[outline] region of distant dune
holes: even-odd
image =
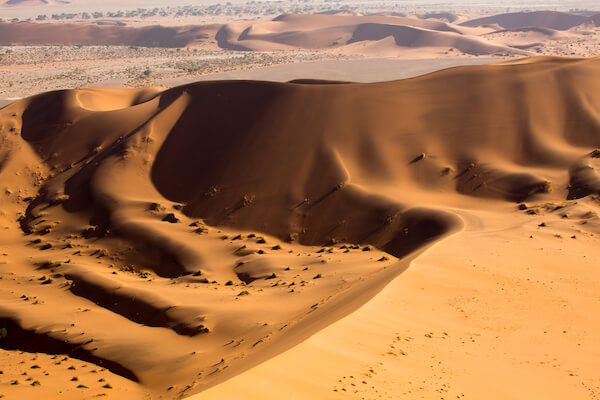
[[[451,49],[455,54],[482,55],[532,55],[524,49],[541,45],[539,41],[560,37],[555,33],[584,25],[599,26],[599,15],[588,16],[550,11],[543,11],[501,14],[454,24],[458,17],[454,15],[441,13],[407,17],[390,13],[383,15],[364,15],[338,11],[319,14],[282,14],[270,20],[241,21],[222,24],[175,26],[126,26],[122,22],[103,19],[94,24],[68,23],[0,23],[0,45],[130,45],[156,47],[196,47],[242,51],[315,50],[334,50],[341,53],[367,55],[400,55],[408,50],[422,50],[426,53],[439,55]],[[492,33],[511,33],[530,32],[540,35],[529,39],[523,37],[496,40]]]
[[[384,46],[404,48],[453,47],[465,53],[472,54],[525,54],[516,49],[494,44],[477,37],[462,34],[449,24],[441,22],[399,17],[371,17],[308,15],[283,15],[270,22],[262,22],[227,24],[220,29],[216,36],[220,47],[235,50],[274,50],[280,48],[292,48],[315,49],[338,48],[358,42],[373,43],[388,38],[394,38],[393,42]]]
[[[4,0],[0,2],[0,7],[5,6],[9,7],[11,6],[28,7],[49,5],[66,4],[72,3],[70,1],[64,0]]]
[[[521,32],[526,33],[530,32],[537,33],[550,37],[558,35],[558,31],[554,29],[541,27],[537,27],[525,27],[513,28],[503,29],[496,31],[491,32],[488,34],[506,33],[510,33]]]
[[[535,11],[531,12],[522,12],[501,14],[475,19],[461,23],[460,25],[474,27],[488,25],[497,25],[503,28],[515,28],[532,27],[549,28],[557,30],[567,30],[577,26],[588,24],[598,26],[598,16],[589,17],[575,14],[552,11]]]
[[[348,43],[367,41],[377,41],[389,37],[393,37],[396,45],[400,47],[446,47],[455,48],[464,53],[469,54],[515,54],[519,52],[506,46],[495,45],[477,37],[470,37],[454,33],[438,32],[405,26],[393,25],[371,24],[366,23],[356,27],[351,38]]]
[[[0,176],[2,183],[3,260],[11,269],[2,268],[0,318],[2,348],[50,354],[68,354],[77,364],[79,379],[91,379],[85,386],[102,390],[94,373],[85,374],[79,360],[97,365],[139,384],[155,397],[178,398],[203,390],[285,350],[351,312],[369,299],[426,249],[465,228],[480,230],[482,225],[469,220],[467,210],[485,210],[482,215],[505,220],[515,219],[517,202],[548,204],[558,202],[577,215],[586,197],[599,195],[598,154],[600,123],[600,58],[576,59],[542,57],[482,66],[460,67],[406,80],[370,84],[305,80],[286,83],[251,81],[208,81],[172,88],[61,90],[22,99],[0,110]],[[53,374],[68,367],[48,358],[35,361]],[[591,216],[580,231],[599,229]],[[7,389],[22,395],[30,387],[12,386]]]
[[[0,45],[133,45],[153,47],[183,47],[206,40],[215,32],[215,26],[210,25],[182,27],[173,27],[151,26],[138,28],[119,26],[106,26],[75,24],[46,24],[24,23],[0,23]]]
[[[354,45],[358,43],[377,48],[376,53],[399,51],[403,49],[427,49],[454,48],[466,54],[483,55],[525,55],[529,54],[517,48],[491,42],[482,37],[464,32],[466,28],[453,25],[443,21],[395,16],[362,16],[335,13],[331,15],[322,14],[282,15],[270,21],[237,22],[221,25],[212,25],[169,27],[164,26],[131,27],[100,24],[96,25],[81,24],[35,23],[0,23],[0,45],[131,45],[159,47],[214,46],[214,40],[221,49],[248,51],[264,51],[301,49],[318,50],[336,49],[362,52]]]
[[[444,20],[451,23],[455,22],[459,17],[458,15],[452,13],[446,12],[441,12],[437,13],[427,13],[419,16],[424,19],[435,19]]]

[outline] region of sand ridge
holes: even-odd
[[[547,212],[560,221],[559,213],[580,219],[582,232],[599,233],[593,203],[598,194],[598,104],[600,59],[541,57],[496,64],[453,68],[406,80],[368,84],[303,80],[286,83],[251,81],[206,81],[171,88],[115,89],[87,89],[55,91],[20,100],[0,110],[2,195],[3,249],[0,321],[5,330],[3,349],[64,355],[97,365],[140,385],[146,396],[172,398],[187,396],[223,381],[287,349],[361,306],[430,246],[465,228],[477,228],[460,209],[539,215]],[[7,393],[20,393],[31,388],[13,384]],[[516,204],[525,201],[530,205],[518,212]],[[46,383],[42,382],[30,390],[43,391]]]
[[[390,43],[391,49],[418,47],[454,48],[465,54],[527,55],[522,50],[492,43],[463,31],[468,28],[454,27],[445,22],[401,17],[306,14],[302,15],[281,15],[270,21],[239,22],[223,24],[180,26],[176,27],[162,26],[133,27],[121,26],[100,26],[92,24],[16,23],[0,23],[1,45],[122,45],[160,47],[190,47],[213,48],[215,41],[218,48],[228,50],[265,51],[303,49],[342,49],[354,43],[374,43],[389,37],[394,38],[394,42]]]
[[[461,23],[460,25],[474,27],[488,25],[497,25],[505,29],[531,27],[547,28],[564,31],[573,28],[577,26],[586,25],[598,26],[600,19],[600,14],[596,14],[589,16],[553,11],[533,11],[529,12],[523,12],[500,14],[470,20]]]
[[[399,13],[376,13],[368,15],[338,11],[328,13],[306,14],[283,14],[261,18],[252,17],[202,23],[192,19],[174,25],[167,20],[136,20],[121,22],[118,17],[99,20],[95,19],[10,22],[0,22],[0,45],[45,46],[119,46],[159,48],[185,48],[204,51],[239,52],[283,52],[316,51],[332,57],[347,56],[422,58],[467,56],[476,57],[481,55],[507,57],[541,54],[590,56],[598,53],[599,20],[595,13],[569,13],[553,11],[537,11],[501,14],[476,18],[471,15],[450,16],[440,13],[407,16]],[[6,53],[9,60],[13,57]]]

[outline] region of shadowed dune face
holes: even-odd
[[[426,31],[416,28],[404,26],[375,24],[366,24],[357,25],[357,27],[348,43],[352,43],[366,41],[374,41],[381,40],[387,37],[393,37],[396,44],[401,47],[432,47],[439,46],[455,48],[467,54],[485,54],[502,53],[509,50],[506,47],[494,45],[486,42],[484,40],[470,37],[465,37],[457,33],[442,33],[433,31]]]
[[[234,23],[223,25],[216,35],[219,47],[232,50],[264,50],[296,48],[311,49],[343,48],[354,43],[372,44],[390,37],[395,41],[393,47],[399,48],[430,47],[453,47],[467,54],[527,54],[518,49],[492,43],[478,37],[465,34],[451,24],[439,21],[393,16],[317,15],[282,15],[270,21],[257,21],[250,23]]]
[[[521,12],[501,14],[475,19],[461,23],[460,25],[473,27],[485,25],[492,25],[496,24],[503,28],[511,29],[516,28],[531,27],[548,28],[558,30],[567,30],[576,26],[588,24],[597,25],[597,16],[590,17],[586,16],[554,11],[535,11],[531,12]]]
[[[516,66],[457,69],[412,80],[380,84],[288,85],[253,82],[203,83],[173,90],[170,94],[192,92],[192,105],[179,119],[157,155],[152,171],[155,185],[166,197],[186,203],[186,212],[219,223],[260,224],[282,238],[293,232],[303,237],[301,223],[290,218],[281,219],[281,214],[292,214],[320,206],[332,197],[351,201],[372,183],[393,179],[400,185],[414,186],[414,175],[418,170],[441,187],[449,184],[459,193],[518,201],[544,191],[545,178],[526,171],[538,166],[566,168],[578,157],[570,151],[574,146],[593,147],[598,144],[598,127],[595,112],[586,104],[598,80],[589,74],[588,88],[572,89],[580,74],[595,69],[595,61],[573,61],[566,66],[559,62]],[[227,119],[220,111],[226,108],[236,119]],[[263,201],[274,218],[259,210]],[[443,175],[446,166],[452,168],[454,178]],[[252,196],[251,204],[243,204],[244,195]],[[256,110],[254,104],[269,104],[265,109]],[[194,184],[181,185],[174,176]],[[380,214],[393,214],[393,207]],[[213,95],[197,95],[193,93],[217,93]],[[422,153],[423,160],[412,160]],[[205,175],[194,171],[209,171]]]
[[[40,308],[25,308],[22,299],[9,299],[15,310],[0,310],[0,322],[28,340],[10,337],[5,348],[67,353],[102,365],[168,397],[183,396],[213,385],[283,350],[359,306],[405,268],[416,254],[463,226],[457,209],[506,207],[506,202],[553,198],[580,197],[598,192],[597,149],[600,145],[600,60],[540,58],[480,67],[456,68],[408,80],[370,84],[297,80],[289,83],[246,81],[200,82],[171,89],[151,88],[131,90],[89,89],[51,92],[18,101],[0,111],[0,174],[17,181],[19,192],[8,190],[7,224],[15,225],[14,248],[39,253],[33,260],[16,258],[13,266],[21,291],[42,287],[58,323]],[[74,328],[71,304],[93,308],[94,318],[81,314]],[[167,392],[173,381],[181,385],[176,391]]]

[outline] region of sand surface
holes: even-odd
[[[572,13],[545,11],[508,13],[477,18],[471,14],[459,15],[439,13],[408,15],[397,13],[380,13],[362,14],[355,12],[301,13],[297,10],[286,11],[280,9],[279,14],[260,17],[239,14],[225,21],[190,20],[187,24],[176,23],[168,18],[163,21],[124,21],[110,22],[96,18],[78,20],[58,19],[0,21],[0,45],[9,46],[19,45],[32,46],[52,45],[87,46],[136,46],[174,48],[186,47],[206,50],[261,51],[312,50],[365,55],[373,54],[401,56],[407,52],[425,48],[439,56],[454,52],[476,56],[483,55],[518,56],[548,53],[547,45],[568,37],[571,43],[561,43],[572,52],[585,56],[597,53],[600,12]],[[500,39],[491,33],[520,32],[533,29],[542,35],[519,36],[503,35]],[[589,47],[571,46],[579,41]],[[592,54],[579,54],[586,50]]]
[[[524,11],[520,9],[436,12],[437,2],[423,2],[406,13],[395,6],[361,4],[339,11],[316,1],[305,14],[290,3],[267,12],[274,5],[236,2],[219,11],[208,5],[154,11],[89,17],[76,8],[100,3],[0,1],[6,15],[39,9],[72,11],[75,15],[0,23],[0,102],[0,398],[224,399],[335,398],[600,399],[600,343],[600,249],[600,12]],[[104,11],[121,5],[106,1]]]
[[[279,8],[271,15],[254,15],[245,9],[256,4],[244,6],[237,12],[222,20],[214,21],[194,16],[182,21],[175,16],[179,13],[209,12],[191,8],[157,11],[159,19],[142,16],[146,11],[135,17],[96,17],[82,18],[80,11],[48,19],[12,22],[5,20],[0,22],[0,99],[18,98],[50,90],[89,87],[140,87],[156,85],[170,86],[205,79],[210,75],[229,80],[227,73],[240,73],[266,67],[276,75],[286,79],[324,77],[329,79],[356,74],[359,81],[369,82],[387,79],[398,79],[453,65],[485,63],[530,55],[594,56],[600,52],[600,13],[543,11],[506,13],[482,16],[474,13],[422,12],[411,15],[394,11],[362,13],[352,10],[330,10],[321,14],[300,14],[295,9]],[[324,60],[329,62],[355,60],[345,65],[339,73],[327,68],[324,72],[310,64],[303,69],[284,65],[306,63]],[[372,75],[360,65],[363,58],[393,59],[377,64]],[[408,63],[398,66],[409,71],[388,74],[381,71],[386,64],[408,59]],[[430,68],[422,68],[411,60],[426,60]]]
[[[493,213],[466,213],[473,224],[464,231],[438,244],[411,264],[410,268],[358,311],[321,331],[300,345],[223,384],[191,398],[195,400],[232,398],[255,399],[278,399],[281,393],[293,393],[293,399],[329,398],[334,399],[442,399],[514,399],[531,398],[558,399],[597,399],[600,392],[600,378],[595,367],[600,351],[595,335],[600,328],[598,313],[598,236],[582,235],[576,224],[552,223],[548,233],[536,226],[549,216],[536,217],[515,215],[500,222]]]
[[[282,82],[294,80],[301,76],[305,79],[348,81],[370,83],[410,78],[448,68],[469,65],[477,65],[500,61],[498,58],[470,58],[456,57],[458,58],[442,59],[429,58],[421,59],[375,58],[368,58],[344,60],[333,60],[311,61],[300,63],[292,63],[238,71],[232,71],[209,74],[199,77],[189,77],[155,80],[156,85],[171,87],[188,83],[199,80],[260,80]]]
[[[2,197],[2,257],[0,268],[2,355],[7,361],[0,393],[9,396],[53,396],[60,390],[73,399],[107,394],[117,398],[181,398],[209,389],[198,398],[240,397],[264,398],[292,390],[299,398],[360,397],[414,398],[444,396],[477,398],[497,387],[498,398],[539,397],[595,398],[599,388],[594,360],[598,358],[598,248],[600,196],[598,124],[600,60],[540,57],[479,66],[462,66],[410,79],[375,83],[205,81],[171,88],[87,89],[52,92],[20,100],[0,110]],[[515,384],[500,389],[497,377]]]

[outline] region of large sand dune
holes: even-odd
[[[367,84],[305,80],[283,83],[252,81],[200,82],[168,89],[82,89],[51,92],[20,100],[0,110],[0,156],[2,243],[0,322],[2,349],[69,356],[66,360],[41,356],[5,371],[3,376],[20,383],[1,387],[6,394],[20,396],[39,393],[51,396],[63,389],[75,399],[80,392],[94,396],[106,392],[105,381],[122,382],[110,389],[123,398],[188,396],[225,380],[293,346],[367,302],[425,250],[464,229],[476,232],[483,227],[474,217],[520,222],[528,211],[535,215],[546,212],[559,223],[575,225],[589,238],[590,252],[597,248],[599,177],[597,172],[600,123],[600,59],[533,58],[499,64],[455,68],[407,80]],[[541,206],[518,211],[516,204],[524,201]],[[42,384],[31,386],[20,369]]]

